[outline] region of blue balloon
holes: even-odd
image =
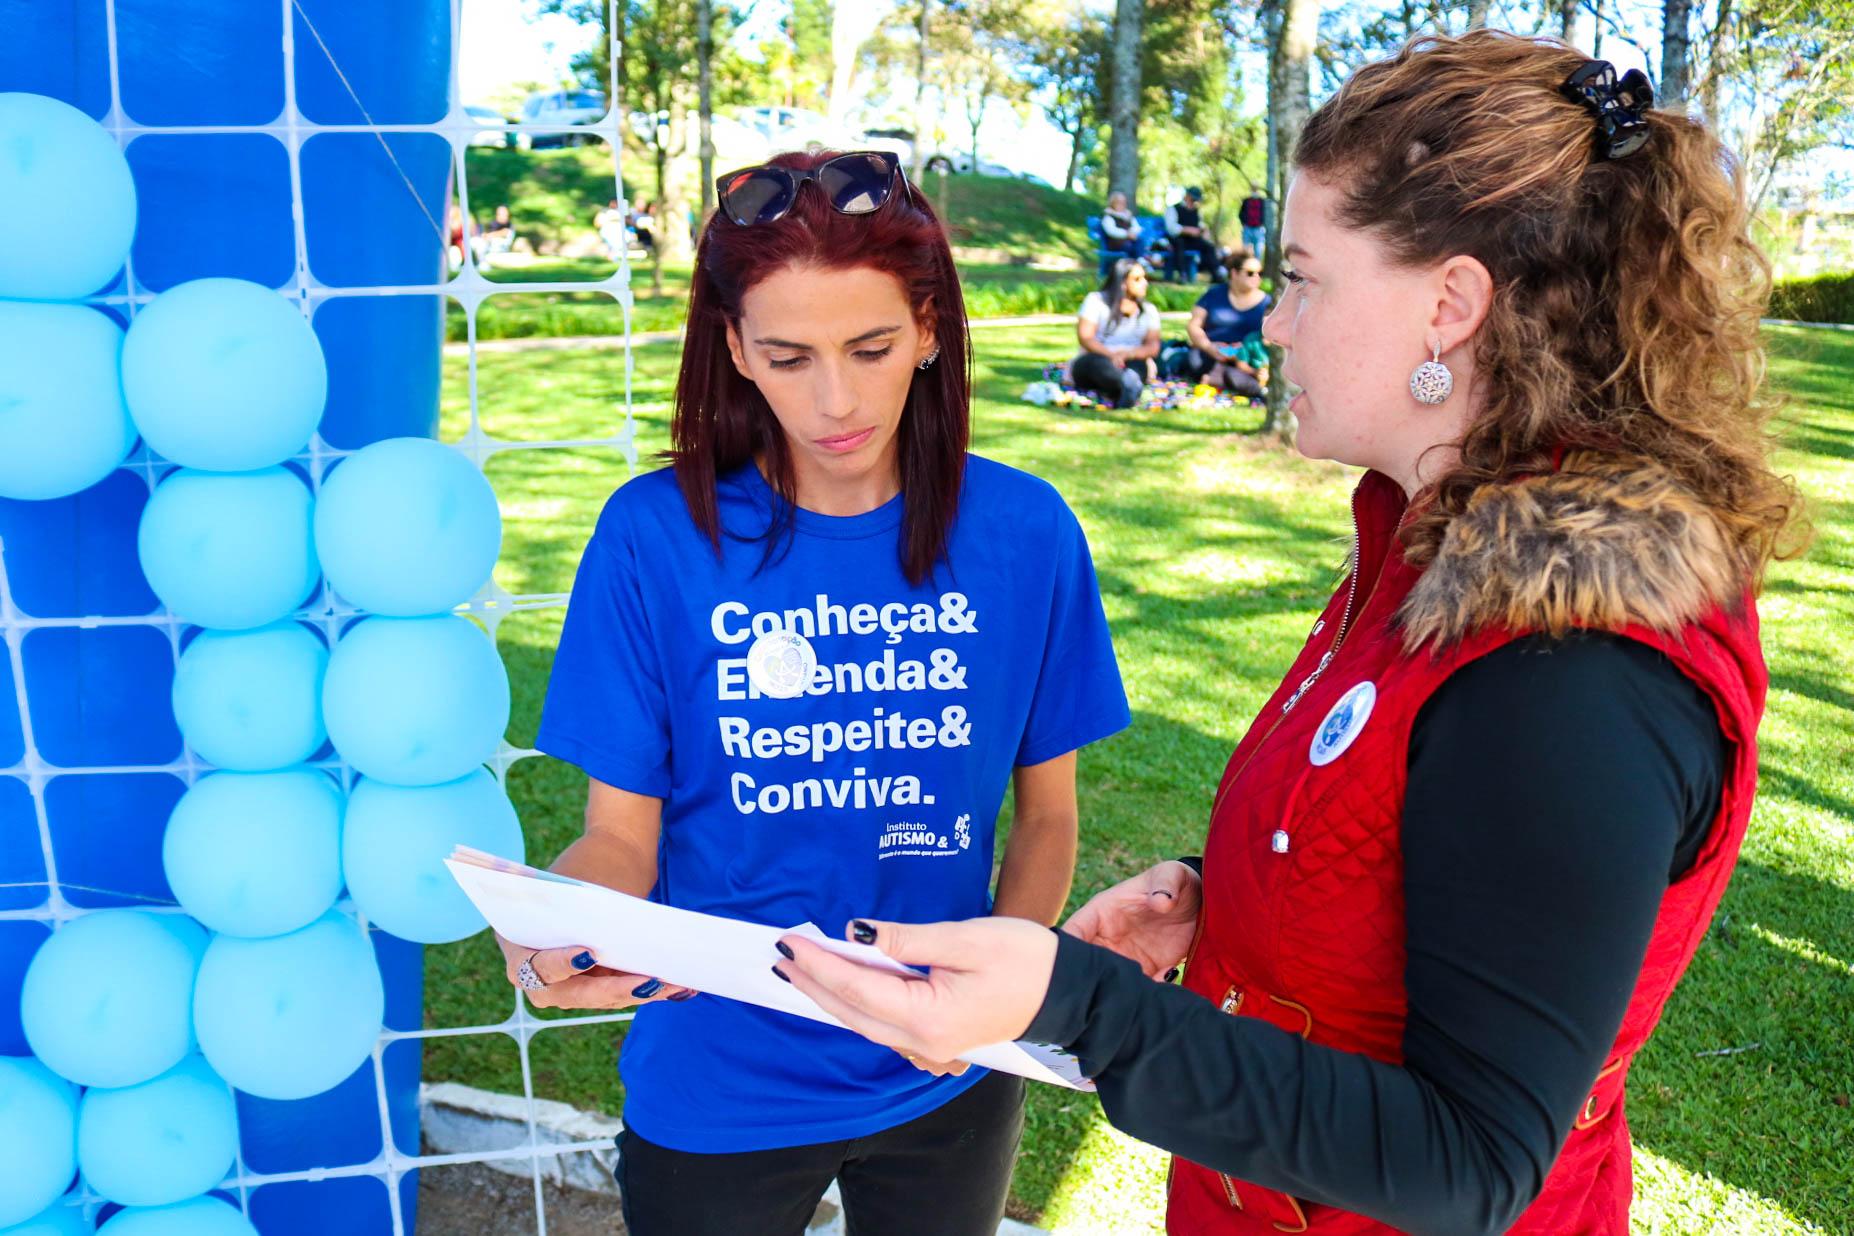
[[[501,546],[501,520],[495,492],[478,468],[457,450],[425,438],[397,438],[371,444],[340,463],[322,482],[314,521],[317,552],[331,586],[357,608],[387,615],[411,617],[442,613],[471,598],[490,576]]]
[[[194,1016],[201,1052],[222,1077],[237,1089],[266,1099],[295,1100],[317,1095],[341,1083],[368,1059],[383,1026],[384,988],[370,942],[353,921],[334,911],[292,934],[262,939],[215,935],[202,962],[194,995]]]
[[[172,690],[173,711],[186,742],[197,756],[216,767],[240,771],[261,771],[284,768],[308,760],[325,742],[320,697],[329,651],[309,628],[288,621],[245,632],[203,632],[180,654]]]
[[[20,996],[21,1020],[29,1047],[45,1065],[67,1080],[86,1086],[125,1087],[148,1081],[176,1065],[194,1048],[190,1013],[195,975],[207,940],[199,926],[180,915],[124,909],[92,911],[65,924],[45,940],[28,965]]]
[[[460,778],[492,757],[509,720],[510,698],[507,673],[491,640],[473,623],[462,617],[448,615],[422,618],[373,618],[358,624],[340,639],[332,653],[324,686],[323,711],[330,738],[344,759],[368,778],[396,785],[434,785]]]
[[[76,1167],[75,1147],[78,1096],[75,1088],[32,1057],[0,1057],[0,1164],[0,1227],[29,1220],[56,1202],[70,1188]]]
[[[238,1147],[238,1123],[232,1090],[195,1054],[161,1076],[137,1086],[118,1089],[90,1088],[78,1108],[77,1159],[88,1185],[108,1200],[127,1206],[162,1206],[197,1196],[219,1185],[233,1165]]]
[[[0,498],[39,500],[69,496],[96,484],[122,463],[135,443],[136,434],[123,405],[118,378],[118,359],[123,337],[120,327],[104,314],[86,306],[0,302]],[[5,155],[0,152],[0,180],[4,180]],[[0,240],[0,264],[8,246]],[[0,218],[9,207],[0,197]]]
[[[297,475],[281,467],[240,474],[215,474],[182,469],[158,484],[142,515],[138,538],[139,561],[150,586],[170,611],[185,621],[213,629],[246,630],[277,622],[304,603],[320,577],[311,536],[311,494]]]
[[[218,1197],[206,1196],[164,1207],[124,1209],[113,1216],[99,1229],[99,1236],[192,1236],[260,1236],[256,1228],[234,1205]]]
[[[93,1236],[95,1226],[86,1216],[79,1195],[75,1192],[55,1202],[37,1215],[18,1225],[0,1229],[0,1236]]]
[[[187,912],[214,932],[253,938],[282,935],[308,926],[332,907],[341,891],[340,846],[342,795],[329,777],[310,768],[258,773],[223,772],[201,779],[176,803],[163,837],[163,863],[168,883]]]
[[[272,467],[304,450],[319,423],[327,397],[327,369],[321,346],[309,322],[289,300],[261,285],[231,278],[208,278],[181,284],[161,294],[133,318],[121,353],[122,388],[131,416],[151,449],[184,467],[223,472],[241,472]]]
[[[77,299],[102,290],[123,265],[133,241],[137,210],[134,182],[118,143],[93,119],[66,103],[31,93],[0,93],[0,234],[0,297],[49,300]]]
[[[494,776],[480,768],[458,780],[428,787],[401,787],[363,779],[352,791],[342,838],[343,868],[351,897],[374,925],[408,940],[431,944],[460,940],[484,928],[485,921],[442,863],[459,843],[518,862],[525,858],[524,839],[516,812]]]

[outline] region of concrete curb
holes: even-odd
[[[482,1090],[455,1083],[421,1083],[419,1097],[423,1139],[438,1154],[460,1154],[502,1150],[527,1143],[528,1103],[521,1097]],[[535,1099],[534,1116],[538,1134],[543,1142],[613,1141],[623,1127],[621,1120],[551,1100]],[[612,1173],[616,1157],[614,1146],[567,1154],[540,1156],[539,1169],[544,1179],[553,1184],[617,1198],[618,1192]],[[838,1186],[833,1181],[808,1229],[809,1236],[846,1236]],[[530,1159],[488,1159],[483,1165],[501,1173],[526,1180],[531,1174]],[[1007,1218],[998,1229],[1000,1236],[1047,1236],[1041,1230]]]

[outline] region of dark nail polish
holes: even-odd
[[[777,965],[771,967],[772,973],[785,982],[790,983],[790,979]]]
[[[672,1002],[682,1002],[693,998],[700,993],[694,991],[686,990],[667,998]]]
[[[1179,967],[1174,967],[1166,973],[1161,981],[1167,983],[1171,983],[1176,980],[1180,973]]]
[[[632,989],[632,995],[643,1000],[654,996],[660,991],[663,985],[659,979],[652,978]]]
[[[571,965],[577,970],[586,970],[592,968],[595,963],[593,955],[588,951],[582,951],[571,959]]]
[[[782,940],[776,942],[775,946],[778,952],[788,960],[794,960],[795,956],[792,949]]]
[[[877,935],[875,928],[863,920],[858,919],[851,922],[852,935],[856,942],[867,945],[874,945]]]

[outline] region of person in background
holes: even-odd
[[[510,252],[516,236],[508,205],[498,205],[491,225],[483,230],[475,245],[476,256],[479,265],[487,269],[494,257]]]
[[[1101,226],[1104,248],[1137,260],[1144,257],[1144,238],[1139,224],[1124,193],[1116,191],[1109,196],[1105,210],[1101,217]]]
[[[1261,261],[1246,247],[1231,255],[1228,281],[1208,288],[1191,310],[1185,333],[1196,350],[1195,377],[1202,382],[1251,398],[1263,396],[1269,376],[1264,348],[1258,359],[1252,339],[1258,342],[1263,322],[1274,301],[1261,287]]]
[[[649,253],[654,254],[656,241],[655,234],[656,221],[654,211],[654,202],[646,201],[634,211],[631,220],[631,226],[637,238],[639,245]]]
[[[620,260],[628,250],[630,236],[625,221],[625,215],[618,198],[613,198],[606,207],[597,212],[594,219],[594,227],[609,256],[615,261]]]
[[[1242,231],[1242,244],[1256,255],[1264,254],[1266,247],[1267,199],[1253,191],[1249,196],[1245,197],[1239,208],[1239,221]]]
[[[1153,378],[1160,345],[1161,322],[1157,308],[1146,301],[1149,280],[1144,266],[1132,258],[1116,259],[1100,289],[1087,295],[1079,310],[1076,329],[1081,351],[1070,364],[1071,376],[1077,388],[1099,396],[1116,408],[1136,407],[1143,385]]]
[[[1180,282],[1195,282],[1200,267],[1210,271],[1213,280],[1222,278],[1217,268],[1217,247],[1208,235],[1201,216],[1202,191],[1194,186],[1186,189],[1181,200],[1168,208],[1164,217],[1165,229],[1172,245],[1171,272]]]

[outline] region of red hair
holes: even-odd
[[[914,373],[898,428],[898,470],[904,513],[899,542],[900,563],[911,584],[922,584],[942,557],[957,507],[969,439],[970,349],[961,291],[944,229],[921,194],[902,186],[876,211],[858,216],[837,212],[814,183],[801,186],[791,211],[778,221],[742,227],[718,212],[705,227],[697,249],[684,345],[674,398],[669,456],[688,509],[700,530],[721,547],[715,478],[764,456],[769,483],[784,501],[766,535],[768,559],[791,531],[796,486],[786,438],[758,386],[736,370],[727,346],[726,326],[739,327],[743,297],[759,282],[788,266],[815,266],[831,271],[868,266],[899,280],[919,327],[932,332],[941,355],[931,367]],[[778,154],[770,164],[796,170],[813,168],[839,152]]]

